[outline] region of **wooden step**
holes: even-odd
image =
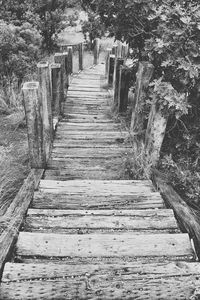
[[[55,148],[55,146],[52,150],[51,159],[58,158],[86,158],[84,157],[91,158],[103,158],[105,159],[109,157],[114,158],[123,156],[123,158],[127,156],[128,154],[132,152],[126,148],[100,148],[87,148],[83,149],[77,148],[72,148],[68,149],[64,148]]]
[[[40,187],[40,191],[35,193],[34,198],[31,204],[33,208],[74,209],[128,209],[163,208],[164,204],[159,192],[154,192],[152,184],[148,181],[133,181],[113,180],[115,181],[107,180],[71,180],[65,181],[41,180]],[[66,171],[66,175],[72,172]]]
[[[16,246],[16,255],[21,257],[48,257],[46,258],[56,257],[60,258],[65,257],[95,258],[112,257],[117,257],[121,259],[124,257],[128,257],[134,260],[135,257],[169,257],[173,260],[173,257],[183,257],[188,260],[194,260],[195,256],[189,240],[188,234],[146,234],[138,235],[131,232],[129,233],[101,234],[103,233],[82,234],[84,235],[74,234],[37,233],[24,232],[20,232]]]
[[[85,195],[91,195],[91,196],[95,194],[99,196],[112,196],[116,195],[127,196],[125,195],[133,196],[136,194],[143,194],[153,192],[154,188],[151,181],[145,180],[144,181],[140,180],[123,180],[117,181],[119,180],[114,181],[106,180],[84,180],[68,181],[64,182],[60,181],[42,180],[41,179],[39,187],[41,191],[59,193],[64,193],[72,195],[74,194]]]
[[[60,122],[58,125],[57,130],[61,131],[65,131],[67,135],[68,130],[69,131],[107,131],[115,131],[120,130],[120,128],[121,126],[117,124],[113,124],[107,123],[109,124],[103,123],[82,123],[74,123],[70,122],[66,123],[64,122]]]
[[[117,195],[113,196],[112,195],[108,196],[88,195],[81,195],[77,194],[73,195],[67,194],[64,192],[59,194],[48,191],[35,192],[33,202],[32,200],[31,207],[34,208],[40,208],[44,209],[48,208],[57,209],[143,209],[163,208],[164,204],[162,199],[159,193],[154,192],[150,193],[139,193],[134,195],[125,195],[121,196]]]
[[[65,233],[69,234],[80,233],[91,233],[98,232],[102,233],[115,232],[127,232],[131,231],[138,234],[151,233],[172,233],[179,232],[172,210],[163,209],[157,210],[123,210],[119,211],[113,210],[90,211],[78,210],[53,210],[29,209],[26,218],[23,230],[25,231],[36,232]]]
[[[77,113],[69,114],[68,113],[65,115],[65,119],[61,120],[68,122],[69,120],[74,122],[83,123],[83,122],[88,123],[110,123],[114,122],[110,119],[104,114],[98,114],[94,115],[82,114]]]
[[[78,299],[127,299],[150,300],[170,300],[197,299],[197,295],[199,290],[200,282],[200,263],[175,262],[155,263],[145,264],[141,262],[133,263],[128,264],[124,263],[115,264],[87,265],[80,264],[76,265],[58,264],[48,263],[50,264],[32,264],[6,263],[0,291],[0,299],[9,300],[41,299],[45,300]]]

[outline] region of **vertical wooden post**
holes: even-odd
[[[117,57],[120,58],[122,57],[122,42],[118,40],[117,43]]]
[[[64,92],[64,88],[66,84],[65,66],[65,58],[63,54],[61,53],[55,53],[54,57],[54,61],[56,64],[60,64],[61,66],[61,94],[62,102],[63,102],[65,97],[64,94],[65,94]]]
[[[64,64],[65,81],[65,84],[64,85],[67,90],[69,86],[69,72],[68,67],[69,69],[68,64],[68,52],[63,52]]]
[[[128,104],[128,99],[129,87],[131,76],[131,69],[126,66],[120,66],[119,86],[119,90],[118,95],[119,98],[118,103],[118,110],[120,113],[125,112],[126,112]]]
[[[43,144],[46,160],[47,161],[49,157],[51,147],[53,139],[53,126],[52,109],[51,104],[52,106],[51,87],[50,78],[50,74],[49,63],[47,62],[41,62],[37,64],[38,70],[38,75],[40,86],[40,88],[42,107],[43,131]]]
[[[73,48],[74,47],[71,46],[67,47],[68,55],[68,73],[70,76],[73,72]]]
[[[110,55],[109,64],[108,80],[108,85],[112,86],[113,84],[114,67],[115,65],[115,55]]]
[[[111,54],[112,49],[111,48],[107,48],[106,51],[106,56],[105,71],[105,76],[108,77],[109,71],[110,56]]]
[[[53,115],[56,116],[60,116],[62,109],[62,101],[63,103],[62,96],[62,87],[61,64],[58,64],[54,63],[52,64],[51,65],[51,69],[52,87],[52,107]]]
[[[94,41],[94,65],[100,64],[99,63],[100,48],[100,39],[98,38],[97,37]]]
[[[153,166],[156,166],[160,156],[160,152],[163,141],[165,135],[168,118],[167,116],[163,116],[162,112],[161,111],[157,106],[156,104],[152,104],[151,110],[150,113],[146,132],[145,137],[145,149],[146,153],[150,158]]]
[[[122,58],[125,58],[126,59],[128,55],[128,52],[129,48],[128,44],[124,43],[122,45]]]
[[[146,90],[148,86],[153,74],[154,68],[152,64],[148,62],[140,62],[137,74],[136,86],[135,90],[133,107],[131,123],[131,130],[139,134],[143,131],[144,117],[143,113],[142,112],[142,107],[144,103],[146,92]]]
[[[82,71],[83,69],[83,54],[84,56],[83,51],[83,43],[80,43],[79,46],[79,70]]]
[[[120,70],[120,66],[124,64],[124,59],[120,58],[117,58],[115,62],[115,68],[113,81],[114,93],[114,106],[117,107],[118,107],[118,102],[119,96],[118,98],[119,88],[119,84]]]
[[[25,113],[27,126],[28,138],[29,150],[30,162],[31,168],[41,169],[45,167],[46,159],[43,147],[43,126],[41,106],[41,97],[40,93],[39,82],[26,82],[23,86],[22,90]]]
[[[112,54],[115,55],[116,59],[117,58],[118,50],[118,46],[116,45],[115,44],[112,48]]]

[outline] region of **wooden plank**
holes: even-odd
[[[151,193],[136,194],[131,196],[127,195],[120,196],[116,195],[101,196],[96,194],[90,195],[83,195],[77,194],[73,195],[64,193],[56,194],[52,192],[41,191],[35,193],[33,201],[31,203],[31,208],[52,209],[72,209],[76,210],[85,209],[89,210],[102,209],[145,209],[163,208],[164,204],[160,194],[155,192]]]
[[[93,115],[91,116],[87,114],[83,115],[79,114],[67,114],[64,119],[61,120],[64,122],[68,122],[69,120],[73,120],[73,122],[82,123],[84,122],[89,123],[87,122],[96,123],[112,123],[113,121],[113,120],[108,118],[105,114],[99,114]]]
[[[4,215],[1,219],[0,224],[1,231],[0,232],[0,250],[1,248],[0,255],[0,274],[4,263],[12,248],[14,242],[18,234],[19,229],[22,223],[24,216],[33,197],[35,185],[35,177],[32,171],[27,178],[19,191],[9,207]]]
[[[102,180],[118,180],[122,179],[122,175],[118,172],[115,170],[97,170],[99,169],[91,170],[76,170],[78,169],[73,170],[69,169],[65,169],[61,170],[62,169],[57,169],[53,170],[46,170],[45,175],[45,179],[56,180],[67,180],[84,179],[88,179],[97,180],[95,179]]]
[[[115,148],[113,150],[110,146],[110,148],[99,148],[95,147],[97,148],[87,148],[83,149],[77,148],[72,148],[68,149],[64,148],[54,148],[52,151],[51,159],[58,158],[73,158],[71,157],[78,158],[83,158],[87,157],[96,158],[102,158],[106,159],[108,157],[114,158],[117,157],[123,157],[129,153],[131,153],[127,148],[123,149],[124,148],[119,149]]]
[[[72,131],[70,130],[85,131],[93,131],[97,130],[104,131],[109,131],[120,130],[121,125],[119,124],[113,124],[107,123],[109,124],[103,123],[96,123],[98,124],[92,123],[76,123],[70,122],[66,124],[65,122],[60,122],[57,128],[62,131],[62,130],[66,130]]]
[[[166,203],[173,209],[175,213],[180,226],[184,232],[188,232],[188,233],[194,241],[194,243],[198,258],[200,259],[200,230],[199,211],[198,209],[194,209],[187,205],[187,204],[174,190],[168,183],[168,179],[166,178],[164,174],[155,169],[152,171],[153,177],[155,184],[159,187],[160,191],[161,192]]]
[[[160,264],[141,264],[131,263],[127,264],[97,265],[85,265],[47,264],[17,264],[10,263],[6,264],[4,277],[1,285],[0,298],[6,300],[43,299],[88,299],[127,299],[150,300],[176,300],[191,299],[198,290],[200,282],[199,278],[200,268],[198,263],[171,262]]]
[[[76,131],[70,132],[70,130],[67,134],[67,136],[63,133],[58,131],[56,136],[59,137],[67,138],[71,136],[74,136],[72,137],[77,139],[81,138],[97,138],[95,137],[102,138],[127,138],[130,136],[128,132],[124,131],[119,132],[117,131],[107,131],[109,132],[103,131],[104,132],[100,131],[82,131],[81,134],[78,130]]]
[[[121,157],[116,157],[113,159],[112,157],[102,158],[93,158],[89,157],[81,158],[66,158],[64,159],[55,157],[55,158],[49,161],[48,164],[48,169],[59,169],[67,170],[73,173],[80,174],[77,172],[82,171],[107,171],[111,170],[123,175],[124,177],[124,172],[123,169],[120,173],[119,169],[123,167],[123,162]]]
[[[76,140],[70,139],[65,141],[55,140],[54,143],[54,148],[75,148],[73,147],[80,148],[112,148],[126,148],[130,149],[130,144],[126,143],[122,141],[121,144],[119,141],[118,143],[116,142],[107,140],[105,141],[101,139],[98,141],[92,141],[83,140],[83,139],[78,141]]]
[[[194,253],[187,234],[156,234],[136,235],[131,233],[109,234],[90,234],[80,235],[74,234],[70,235],[64,234],[52,234],[38,233],[20,232],[16,246],[16,254],[20,256],[67,257],[127,257],[145,257],[164,256],[168,257],[179,256],[187,256],[194,260]]]
[[[52,191],[53,190],[58,193],[66,192],[71,194],[82,194],[86,195],[86,194],[90,195],[97,194],[100,196],[117,195],[134,195],[140,193],[142,194],[146,192],[153,192],[154,190],[153,186],[150,181],[146,180],[142,181],[143,180],[119,180],[121,181],[116,180],[110,181],[112,180],[84,180],[68,181],[64,182],[60,181],[41,180],[39,189],[47,191],[46,190]]]
[[[61,232],[68,233],[77,233],[81,231],[82,233],[101,232],[111,232],[116,231],[125,232],[129,231],[136,232],[139,234],[148,233],[174,233],[179,231],[172,210],[154,210],[132,211],[124,210],[120,212],[116,211],[107,211],[102,210],[101,212],[95,211],[76,211],[46,210],[30,209],[27,214],[24,226],[24,231],[54,232],[57,233]]]

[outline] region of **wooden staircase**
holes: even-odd
[[[79,74],[74,78],[68,92],[68,98],[65,106],[64,117],[58,126],[51,157],[44,178],[40,183],[39,189],[35,194],[16,243],[13,259],[5,264],[0,291],[0,299],[14,300],[31,299],[103,299],[150,299],[154,300],[169,299],[187,299],[195,300],[195,292],[200,283],[200,266],[195,261],[196,257],[187,234],[180,232],[171,209],[166,209],[159,193],[155,191],[151,181],[121,180],[121,172],[124,157],[131,150],[131,146],[128,142],[128,132],[121,129],[120,124],[114,122],[109,116],[109,99],[107,91],[103,87],[104,65],[98,65]]]

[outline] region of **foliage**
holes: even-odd
[[[0,86],[3,92],[3,99],[0,100],[8,104],[11,104],[11,94],[13,91],[13,85],[18,85],[19,86],[25,76],[33,70],[38,59],[39,55],[38,47],[40,46],[41,38],[37,31],[33,28],[30,23],[25,23],[21,26],[9,25],[2,23],[0,27]]]
[[[88,14],[88,20],[83,22],[82,27],[82,31],[84,35],[84,37],[87,42],[88,38],[91,45],[96,37],[101,38],[105,33],[105,27],[101,22],[101,20],[99,16],[91,11],[89,11]]]
[[[48,52],[52,52],[58,33],[62,31],[66,26],[66,23],[65,10],[68,4],[68,2],[64,0],[49,0],[51,1],[43,0],[32,1],[32,12],[36,18],[35,19],[35,25],[36,27],[39,31],[42,36],[43,40],[42,42],[43,48],[47,50]]]

